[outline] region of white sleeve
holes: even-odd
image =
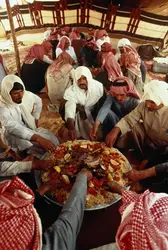
[[[19,162],[18,161],[12,162],[5,161],[0,164],[0,176],[12,176],[16,175],[20,173],[29,173],[31,171],[32,167],[32,163],[31,161]]]
[[[119,61],[121,55],[118,51],[114,56],[117,62]]]
[[[56,58],[62,53],[62,49],[60,48],[56,48]]]
[[[9,132],[8,133],[22,139],[28,140],[32,139],[31,138],[35,133],[34,131],[22,125],[15,119],[10,115],[10,111],[6,108],[2,107],[1,109],[0,107],[0,120],[5,129]]]
[[[34,97],[34,102],[32,114],[35,118],[37,120],[39,120],[42,109],[42,101],[40,97],[34,94],[33,93]]]
[[[49,57],[45,55],[44,54],[43,61],[49,64],[52,64],[53,60],[49,59]]]
[[[76,112],[76,103],[71,101],[67,101],[65,104],[65,120],[66,122],[68,118],[71,118],[75,120]]]
[[[48,39],[50,35],[50,30],[49,32],[48,30],[44,32],[43,36],[44,40],[48,40]]]
[[[99,51],[101,51],[101,47],[102,43],[101,39],[98,39],[96,42],[96,44],[99,49]]]
[[[77,62],[78,61],[77,58],[74,48],[71,46],[71,52],[72,54],[71,55],[74,61]]]
[[[5,61],[2,57],[2,62],[5,69],[8,74],[8,69]]]

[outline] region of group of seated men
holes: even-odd
[[[168,112],[168,86],[165,82],[154,80],[144,85],[144,89],[138,87],[142,79],[140,68],[142,62],[130,45],[126,45],[124,52],[120,55],[121,61],[120,66],[114,56],[111,48],[109,52],[110,41],[105,41],[105,50],[102,54],[104,69],[107,73],[109,84],[107,89],[102,82],[94,80],[90,70],[85,64],[73,70],[73,83],[63,93],[64,106],[59,108],[66,125],[63,134],[72,140],[79,139],[102,140],[110,147],[114,146],[123,150],[131,149],[140,152],[142,159],[146,159],[153,163],[152,168],[139,171],[133,170],[127,173],[127,177],[132,181],[138,181],[150,177],[161,177],[162,181],[157,191],[167,192],[167,178],[168,166],[167,162],[168,124],[167,118]],[[56,189],[60,184],[56,181],[50,181],[38,188],[35,194],[31,190],[17,175],[21,173],[28,173],[35,169],[41,170],[53,167],[52,161],[39,160],[46,151],[54,151],[59,142],[57,138],[49,131],[38,126],[38,122],[42,108],[42,101],[37,95],[25,89],[24,83],[18,76],[9,74],[3,78],[1,85],[0,106],[1,136],[2,142],[11,148],[9,152],[13,159],[5,159],[1,160],[0,177],[15,176],[12,180],[6,180],[0,183],[0,249],[75,249],[76,238],[80,230],[83,218],[87,188],[87,181],[92,178],[91,172],[84,169],[79,173],[68,200],[56,222],[44,232],[42,237],[41,223],[38,215],[33,206],[34,198],[37,203],[46,192]],[[123,194],[123,207],[121,208],[122,220],[117,232],[115,245],[111,245],[111,249],[156,249],[168,249],[166,220],[168,213],[168,196],[164,194],[154,194],[147,191],[139,195],[131,191],[127,191],[112,181],[107,184],[111,191]],[[67,38],[56,48],[56,56],[65,52],[71,56],[75,63],[76,59],[73,49],[69,49],[70,43],[66,44]],[[129,60],[135,61],[133,66]],[[33,56],[28,61],[32,63]],[[66,58],[59,60],[60,64]],[[71,34],[71,38],[76,35]],[[122,65],[124,69],[120,71]],[[104,43],[100,45],[101,49]],[[128,53],[129,57],[125,58]]]

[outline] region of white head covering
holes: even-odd
[[[123,38],[119,40],[117,46],[117,50],[118,50],[116,54],[115,55],[116,60],[118,61],[120,59],[121,55],[119,48],[120,47],[124,47],[126,45],[130,45],[131,47],[131,43],[127,38]]]
[[[83,66],[79,66],[75,71],[75,75],[74,84],[67,89],[64,94],[64,98],[65,100],[75,102],[76,104],[80,104],[86,107],[88,107],[92,106],[97,103],[97,102],[103,95],[103,84],[93,79],[90,71],[87,67]],[[81,76],[85,76],[87,78],[88,84],[88,89],[86,93],[83,89],[81,89],[79,88],[78,83],[77,81],[79,80]]]
[[[127,38],[123,38],[119,40],[117,45],[117,49],[119,49],[119,47],[123,47],[127,45],[130,45],[131,47],[131,43]]]
[[[68,40],[69,40],[70,45],[68,46],[71,46],[71,41],[69,37],[67,36],[62,36],[60,39],[58,44],[57,47],[58,48],[60,44],[62,39],[65,38]]]
[[[2,81],[1,87],[1,91],[0,102],[4,103],[8,106],[15,107],[19,106],[21,111],[22,116],[24,121],[28,126],[31,129],[36,130],[36,127],[34,117],[27,111],[26,107],[22,104],[20,104],[14,103],[11,97],[10,92],[11,91],[13,87],[15,82],[16,82],[20,83],[23,87],[24,92],[24,96],[25,96],[27,91],[26,92],[25,87],[22,81],[18,76],[14,75],[6,75]]]
[[[144,85],[144,95],[142,97],[142,101],[150,100],[154,102],[158,105],[163,104],[164,106],[168,106],[168,84],[166,82],[157,80],[153,80],[149,83]]]

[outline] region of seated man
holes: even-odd
[[[100,99],[103,95],[103,85],[99,82],[93,79],[90,71],[87,67],[81,66],[75,70],[75,77],[73,85],[71,86],[65,91],[64,98],[66,100],[65,107],[65,119],[69,132],[70,138],[73,140],[77,138],[89,139],[89,132],[94,123],[94,117],[96,117],[96,105]]]
[[[3,79],[1,88],[0,109],[0,120],[4,129],[3,132],[2,138],[5,144],[11,146],[14,151],[20,151],[29,150],[29,153],[33,153],[40,157],[44,153],[44,149],[47,150],[55,150],[55,145],[58,145],[58,141],[56,137],[48,131],[41,128],[37,128],[37,120],[39,117],[39,110],[41,113],[40,103],[34,106],[33,112],[31,112],[32,98],[34,101],[34,94],[26,91],[24,85],[22,81],[18,76],[12,75],[8,75]],[[23,103],[21,102],[23,98]]]
[[[81,49],[80,52],[80,65],[82,65],[90,68],[95,67],[97,67],[98,66],[97,57],[99,51],[97,46],[95,42],[95,40],[93,36],[87,36],[84,45]]]
[[[145,90],[144,94],[142,98],[142,102],[130,113],[126,116],[121,119],[107,136],[106,139],[106,144],[110,147],[114,145],[115,141],[118,139],[116,146],[123,148],[133,148],[137,147],[143,155],[147,154],[149,158],[149,153],[157,153],[159,149],[164,151],[168,145],[168,135],[167,131],[168,125],[168,88],[167,83],[158,80],[154,80],[145,85]],[[134,145],[130,145],[133,141]]]
[[[35,197],[31,189],[27,186],[17,177],[16,177],[9,181],[5,181],[0,183],[0,234],[1,241],[0,242],[0,248],[5,250],[10,249],[31,250],[40,249],[47,250],[51,249],[66,250],[75,250],[76,240],[82,223],[84,212],[87,187],[87,180],[92,179],[92,174],[86,170],[81,170],[77,177],[67,202],[64,206],[57,220],[42,234],[42,228],[41,221],[33,205]],[[58,181],[52,180],[39,187],[36,193],[36,205],[41,202],[41,197],[47,192],[56,189],[59,185]]]
[[[139,98],[140,98],[138,93],[136,90],[132,81],[125,77],[120,77],[115,80],[110,89],[110,93],[107,97],[96,118],[96,120],[90,132],[90,136],[92,140],[96,139],[96,135],[98,130],[99,125],[102,124],[103,133],[104,139],[109,132],[110,132],[120,119],[129,113],[138,105],[140,101]]]
[[[131,46],[132,46],[130,41],[126,38],[123,38],[119,40],[117,46],[117,52],[115,56],[117,61],[120,61],[120,58],[124,52],[124,48],[126,45]],[[145,84],[146,77],[146,73],[147,71],[144,61],[141,60],[141,64],[140,67],[142,78],[142,80]],[[140,55],[142,54],[139,54],[141,58],[142,59],[144,58]],[[143,55],[145,54],[143,51]]]
[[[95,32],[96,44],[100,51],[101,49],[101,47],[104,42],[106,42],[110,44],[111,43],[110,38],[108,35],[107,31],[105,29],[102,29],[98,30]]]
[[[24,83],[26,90],[36,93],[40,92],[45,86],[45,74],[48,67],[53,61],[52,58],[52,44],[49,42],[45,41],[41,44],[36,44],[31,47],[26,57],[25,56],[24,62],[21,68],[21,78]]]

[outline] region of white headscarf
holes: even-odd
[[[14,103],[11,97],[10,92],[11,91],[13,87],[15,82],[16,82],[20,83],[23,87],[24,92],[24,96],[25,96],[27,91],[26,92],[25,87],[22,81],[18,76],[14,75],[6,75],[2,81],[1,87],[1,91],[0,102],[4,103],[8,106],[11,107],[15,107],[19,106],[21,111],[22,116],[24,121],[30,129],[36,130],[35,120],[34,118],[22,103],[20,104]]]
[[[120,58],[121,54],[119,48],[119,47],[123,47],[127,45],[130,45],[131,47],[131,41],[130,43],[129,39],[125,38],[123,38],[119,40],[117,46],[117,50],[118,50],[115,56],[116,60],[118,61]]]
[[[130,43],[129,39],[125,38],[123,38],[119,40],[117,45],[117,49],[119,49],[119,47],[123,47],[127,45],[130,45],[131,47],[131,41]]]
[[[80,104],[86,107],[90,107],[97,103],[97,102],[103,95],[103,84],[93,79],[90,71],[87,67],[83,66],[79,66],[75,71],[75,77],[74,84],[67,89],[64,94],[64,98],[65,100],[75,102],[76,104]],[[79,80],[81,76],[85,76],[87,78],[88,84],[88,88],[87,93],[83,90],[79,88],[77,81]]]
[[[71,46],[71,41],[69,37],[67,36],[62,36],[59,41],[58,46],[57,44],[57,48],[61,48],[59,47],[63,38],[67,38],[65,39],[69,40],[69,46]]]
[[[163,104],[164,106],[168,106],[168,84],[166,82],[157,80],[153,80],[149,83],[144,85],[144,95],[142,97],[142,101],[150,100],[154,102],[158,105]]]

